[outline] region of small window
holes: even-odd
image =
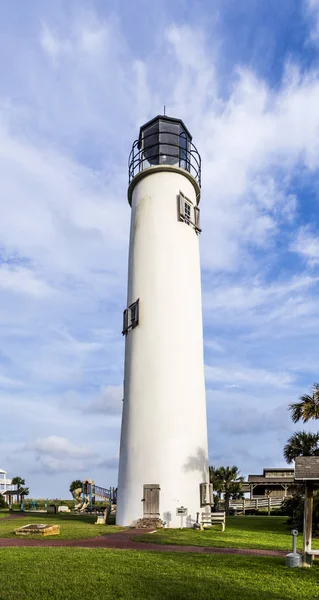
[[[186,223],[194,228],[197,234],[201,232],[200,223],[200,210],[196,205],[194,208],[190,200],[184,196],[184,195],[180,190],[179,197],[179,219],[185,223]]]
[[[139,298],[138,300],[131,304],[128,308],[124,310],[123,315],[123,326],[122,335],[126,335],[130,329],[133,329],[138,325],[139,321]]]
[[[184,203],[184,214],[186,221],[191,222],[191,206],[186,200]]]

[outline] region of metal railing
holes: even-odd
[[[148,168],[159,165],[166,165],[177,166],[189,172],[201,187],[201,158],[195,146],[186,136],[184,132],[178,134],[172,131],[166,130],[145,135],[139,139],[134,141],[129,157],[128,165],[129,173],[129,184],[133,180],[136,175]],[[156,143],[152,141],[156,138]]]

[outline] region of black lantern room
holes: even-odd
[[[200,156],[192,142],[192,137],[182,120],[164,116],[157,116],[148,122],[140,128],[139,138],[134,142],[130,156],[129,163],[129,183],[141,171],[151,167],[166,166],[180,168],[189,172],[196,180],[200,187],[200,179],[201,169]]]

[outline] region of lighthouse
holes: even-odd
[[[158,523],[168,527],[193,526],[200,518],[201,513],[209,511],[212,498],[209,480],[207,429],[203,352],[203,339],[199,239],[201,231],[200,216],[201,158],[192,141],[192,137],[182,120],[165,116],[156,117],[140,128],[139,137],[133,144],[129,160],[129,176],[128,201],[131,208],[127,303],[123,316],[123,333],[125,340],[124,386],[116,521],[118,525],[127,526]]]

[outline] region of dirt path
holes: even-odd
[[[46,539],[8,538],[0,538],[0,548],[13,547],[66,547],[123,549],[145,551],[172,552],[210,554],[214,553],[265,556],[282,557],[286,555],[286,551],[259,549],[237,548],[228,548],[206,547],[178,545],[165,545],[153,543],[145,543],[134,540],[134,537],[150,532],[144,529],[140,530],[134,529],[130,529],[122,532],[89,539],[73,540]]]

